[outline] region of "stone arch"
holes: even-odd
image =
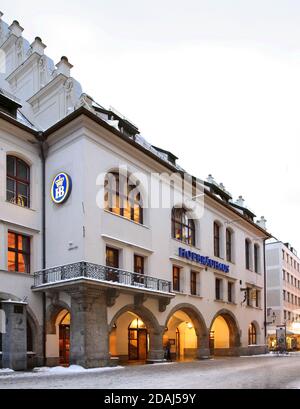
[[[152,332],[156,334],[161,333],[163,329],[158,322],[156,318],[152,312],[150,310],[143,306],[136,307],[135,305],[131,304],[132,305],[127,305],[121,308],[114,316],[111,321],[109,325],[109,331],[110,333],[115,323],[119,317],[123,314],[127,312],[131,312],[137,315],[142,319],[150,333]]]
[[[11,150],[6,152],[6,159],[8,156],[12,156],[22,160],[23,161],[31,168],[33,164],[33,162],[32,160],[28,158],[29,157],[20,152]]]
[[[26,309],[27,311],[27,319],[29,324],[32,331],[33,339],[33,351],[40,355],[41,352],[41,344],[42,346],[41,337],[41,328],[35,315],[31,308],[28,305]]]
[[[197,345],[199,349],[203,344],[206,346],[208,339],[208,333],[206,324],[204,319],[202,315],[198,309],[194,305],[187,303],[181,303],[173,307],[169,313],[165,322],[165,328],[167,328],[169,321],[174,314],[178,311],[182,311],[187,314],[190,318],[194,327],[197,337]]]
[[[64,309],[70,312],[70,306],[66,303],[60,300],[59,300],[54,303],[50,304],[47,308],[46,313],[46,333],[49,334],[56,334],[56,320],[59,313]]]
[[[221,309],[216,313],[212,319],[210,327],[210,332],[216,318],[220,316],[223,318],[228,326],[229,330],[229,347],[232,348],[237,348],[241,346],[241,333],[238,322],[234,314],[230,311],[226,309]]]

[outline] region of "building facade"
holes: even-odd
[[[286,347],[290,350],[300,349],[300,260],[295,249],[288,243],[283,243],[278,241],[266,244],[267,298],[268,324],[268,344],[271,349],[276,347],[277,343],[276,336],[276,329],[282,327],[285,329]]]
[[[170,345],[171,354],[175,359],[204,358],[214,355],[255,354],[265,352],[265,305],[264,242],[270,236],[266,231],[263,218],[255,223],[255,215],[245,206],[241,196],[235,203],[222,184],[217,184],[211,176],[204,182],[183,170],[172,153],[150,144],[142,137],[137,127],[116,111],[105,109],[86,94],[82,94],[80,85],[70,76],[71,65],[65,56],[56,66],[44,53],[45,45],[38,36],[31,44],[22,37],[23,28],[15,20],[10,26],[0,20],[0,44],[6,58],[6,70],[1,76],[0,111],[0,287],[1,314],[6,323],[1,336],[2,366],[20,369],[35,365],[79,364],[85,367],[112,365],[119,361],[157,362],[164,359],[165,344]],[[183,202],[180,187],[187,186],[189,200]],[[167,196],[157,195],[167,187]],[[174,198],[165,206],[166,196]],[[195,206],[201,209],[197,214]]]

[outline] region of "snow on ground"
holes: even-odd
[[[36,377],[54,375],[65,375],[81,373],[92,373],[99,374],[103,372],[108,372],[116,370],[125,369],[121,366],[109,367],[94,368],[86,369],[81,366],[77,365],[71,365],[68,367],[64,367],[60,366],[54,367],[35,367],[31,372],[15,371],[8,369],[0,370],[0,379],[1,375],[5,375],[5,378],[12,377]]]
[[[9,368],[2,368],[4,369],[0,369],[0,375],[5,374],[12,373],[15,371]]]
[[[102,368],[83,370],[79,367],[59,369],[59,373],[54,369],[45,369],[41,372],[21,373],[0,376],[0,389],[5,388],[19,389],[28,388],[67,389],[97,388],[106,390],[117,389],[173,389],[175,384],[181,389],[217,388],[226,389],[230,388],[237,389],[241,388],[254,389],[287,388],[300,388],[300,359],[299,355],[292,359],[288,356],[284,356],[280,359],[270,359],[269,355],[253,359],[249,357],[240,358],[236,357],[218,358],[210,360],[183,362],[177,362],[149,365],[131,365],[123,367]]]

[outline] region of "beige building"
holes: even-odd
[[[276,328],[283,326],[286,330],[286,340],[287,348],[292,350],[300,348],[300,260],[295,249],[289,243],[273,242],[266,245],[267,294],[268,320],[269,324],[268,329],[268,344],[270,348],[276,348]]]
[[[266,232],[264,217],[256,222],[254,213],[245,206],[242,196],[236,202],[222,184],[217,184],[211,176],[204,182],[182,169],[171,152],[152,145],[143,138],[137,127],[119,113],[104,108],[80,90],[80,86],[70,75],[71,65],[64,56],[56,66],[44,53],[45,45],[38,36],[31,44],[23,38],[21,25],[14,21],[9,27],[1,20],[1,47],[7,55],[7,72],[1,76],[0,115],[0,302],[8,324],[2,336],[2,365],[19,369],[38,364],[52,365],[74,363],[88,367],[111,365],[118,361],[158,362],[164,359],[167,344],[174,359],[204,358],[214,355],[255,354],[265,352],[264,241],[271,236]],[[187,189],[182,196],[180,188],[184,185]]]

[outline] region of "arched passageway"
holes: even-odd
[[[209,356],[208,341],[208,334],[204,319],[199,311],[194,306],[187,304],[179,304],[170,312],[166,322],[163,340],[164,346],[170,348],[171,359],[183,360],[184,359],[190,359],[203,358]]]
[[[147,308],[143,307],[126,306],[119,311],[112,320],[110,324],[110,330],[109,341],[110,353],[112,357],[118,357],[121,362],[138,363],[143,363],[149,360],[158,360],[163,359],[163,353],[162,340],[163,328],[160,327],[155,317]]]
[[[211,355],[239,355],[240,339],[240,332],[237,321],[234,315],[230,311],[224,310],[220,310],[214,317],[210,329],[210,343],[209,341],[210,351]]]

